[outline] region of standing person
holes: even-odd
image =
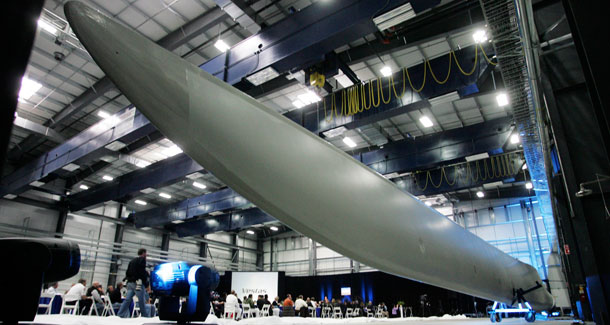
[[[127,284],[127,293],[125,299],[122,303],[117,316],[124,318],[130,317],[130,306],[133,300],[133,296],[137,295],[140,310],[142,317],[149,317],[149,311],[146,305],[147,300],[145,298],[144,289],[150,293],[150,289],[148,281],[149,274],[146,270],[146,260],[147,250],[142,248],[138,250],[138,256],[130,261],[128,267],[126,274]]]

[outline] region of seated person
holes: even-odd
[[[54,283],[49,284],[49,286],[45,291],[45,293],[54,294],[58,293],[57,290],[58,286],[58,282],[54,282]]]
[[[287,297],[283,302],[282,316],[294,316],[294,311],[293,306],[294,308],[294,303],[292,300],[291,294],[287,294]]]
[[[266,302],[262,295],[259,295],[257,301],[256,300],[256,305],[259,310],[262,310],[265,303]]]
[[[124,283],[120,282],[116,284],[116,289],[109,293],[109,298],[113,308],[117,309],[121,307],[120,306],[122,302],[122,297],[121,293],[123,286],[123,284]]]
[[[87,312],[93,301],[86,296],[86,279],[80,279],[77,283],[72,286],[66,293],[65,297],[66,305],[75,305],[77,301],[79,302],[80,314]]]
[[[301,295],[299,295],[294,304],[295,310],[295,314],[296,314],[302,317],[307,317],[308,312],[307,303],[303,300],[303,296]]]
[[[91,287],[87,290],[86,295],[92,299],[92,305],[97,311],[97,315],[100,315],[103,310],[104,306],[104,302],[101,298],[101,293],[103,293],[103,289],[100,283],[96,281],[94,281]]]

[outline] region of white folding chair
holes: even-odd
[[[322,318],[327,318],[331,317],[331,307],[323,307],[322,310]]]
[[[236,306],[230,306],[225,304],[224,311],[222,317],[226,319],[232,319],[237,320],[237,311],[235,307]]]
[[[253,317],[252,316],[252,314],[251,307],[247,304],[243,304],[242,308],[243,308],[242,316],[244,319]]]
[[[106,316],[115,316],[114,308],[113,307],[110,298],[107,296],[102,296],[102,300],[104,301],[104,308],[102,312],[101,316],[105,317]]]
[[[360,315],[360,308],[354,308],[354,309],[352,313],[352,317],[359,317]]]
[[[92,298],[91,297],[92,303],[89,310],[88,315],[89,316],[93,315],[91,314],[94,313],[95,313],[96,316],[99,316],[99,312],[98,314],[96,303],[94,299]]]
[[[63,294],[59,294],[62,299],[62,306],[60,310],[60,314],[64,314],[66,310],[70,314],[74,315],[78,315],[79,313],[79,299],[80,297],[75,296],[69,297],[71,296],[64,296]],[[66,300],[71,298],[76,298],[76,301],[74,305],[69,305]]]
[[[381,318],[385,317],[383,315],[383,308],[379,305],[377,308],[377,310],[375,316],[377,318]]]
[[[51,310],[55,294],[51,293],[41,293],[39,301],[39,305],[38,308],[45,308],[45,312],[42,314],[51,314]],[[42,303],[40,300],[44,299],[42,298],[47,299],[48,297],[49,301],[48,303]]]
[[[345,314],[345,318],[349,318],[352,317],[353,312],[353,308],[346,308]]]
[[[214,306],[212,302],[210,302],[210,308],[209,315],[215,315],[214,308]],[[158,301],[158,298],[157,299]]]
[[[141,314],[141,312],[140,310],[137,296],[133,296],[133,300],[134,308],[133,308],[131,317],[132,317],[133,319],[137,312],[137,316],[138,318]]]
[[[260,317],[265,317],[269,316],[269,312],[270,306],[269,304],[264,304],[262,310],[260,312]]]
[[[313,307],[306,307],[308,308],[309,316],[313,318],[317,317],[316,316],[316,309]]]
[[[373,308],[368,308],[366,309],[367,317],[375,317],[375,316]]]
[[[339,307],[334,307],[333,310],[332,318],[343,318],[343,313],[342,315],[341,308]]]

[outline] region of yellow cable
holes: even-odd
[[[389,104],[391,100],[391,95],[392,90],[390,89],[391,85],[392,78],[391,75],[389,79],[388,77],[388,97],[387,102],[385,99],[383,95],[383,89],[381,89],[381,99],[384,104]],[[382,83],[381,78],[378,78],[378,82],[382,87]]]
[[[455,59],[456,65],[463,75],[469,76],[473,74],[476,70],[478,61],[478,47],[475,47],[475,60],[471,71],[469,72],[468,73],[464,71],[459,63],[459,60],[458,60],[454,51],[451,51],[450,55],[453,55],[454,59]]]
[[[423,77],[423,81],[421,87],[419,88],[415,88],[412,83],[409,72],[407,68],[404,68],[406,71],[407,78],[412,89],[414,91],[418,93],[422,91],[426,83],[426,79],[427,71],[425,63],[424,64]]]
[[[366,94],[367,92],[363,89],[365,89],[365,85],[363,84],[359,86],[361,87],[361,93],[362,105],[365,110],[369,110],[371,108],[372,104],[372,103],[369,97],[369,104],[367,107],[366,102]]]
[[[439,81],[435,75],[432,68],[429,60],[427,61],[426,62],[431,74],[432,78],[439,84],[445,84],[448,80],[450,76],[451,72],[452,64],[452,56],[453,55],[449,54],[449,64],[448,71],[446,77],[443,81]]]
[[[392,85],[394,93],[397,99],[403,97],[406,89],[405,76],[405,69],[401,69],[402,71],[402,83],[403,87],[402,88],[402,92],[400,96],[396,93],[396,91],[393,78],[392,79]]]
[[[488,63],[494,66],[498,64],[497,62],[495,63],[492,61],[491,60],[487,55],[482,45],[483,44],[479,44],[479,48],[480,47],[483,54],[485,58]]]
[[[381,99],[381,97],[379,83],[377,83],[377,103],[375,103],[374,97],[372,89],[372,85],[375,80],[371,80],[369,83],[369,92],[371,100],[371,102],[374,108],[376,108],[380,105]]]

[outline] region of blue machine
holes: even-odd
[[[216,288],[219,282],[219,275],[216,271],[201,265],[192,265],[185,262],[171,262],[157,265],[154,269],[151,275],[151,286],[153,291],[159,298],[159,316],[161,320],[170,320],[182,322],[197,321],[204,321],[209,314],[210,306],[210,292]],[[186,297],[186,301],[181,303],[182,297]]]

